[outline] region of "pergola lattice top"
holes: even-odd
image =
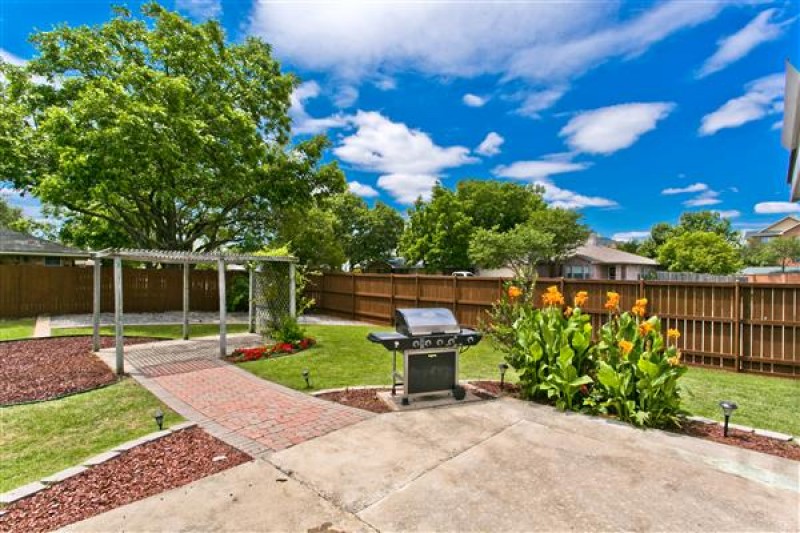
[[[100,259],[107,258],[119,258],[123,260],[140,261],[163,263],[176,263],[180,264],[191,263],[215,263],[221,260],[227,263],[242,264],[252,262],[274,262],[297,263],[297,258],[289,256],[274,256],[216,252],[193,252],[166,250],[138,249],[117,248],[109,249],[91,253],[92,257]]]

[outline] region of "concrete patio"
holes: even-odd
[[[106,513],[68,528],[76,531],[141,530],[398,531],[549,531],[560,530],[756,531],[799,530],[800,464],[780,458],[659,431],[643,431],[581,415],[560,413],[548,407],[506,399],[451,407],[380,415],[198,482]]]

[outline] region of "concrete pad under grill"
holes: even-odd
[[[339,506],[356,514],[365,522],[382,531],[678,530],[798,530],[800,465],[793,461],[661,431],[644,431],[583,415],[561,413],[551,408],[508,399],[440,409],[393,413],[372,419],[273,455],[271,460]]]

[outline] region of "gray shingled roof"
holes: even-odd
[[[4,227],[0,227],[0,255],[27,255],[89,257],[89,254],[79,249],[69,247],[22,233],[14,231]]]
[[[642,256],[626,252],[613,248],[595,245],[585,245],[580,247],[576,250],[575,255],[588,260],[594,263],[607,264],[622,264],[652,266],[657,266],[658,264],[655,260]]]

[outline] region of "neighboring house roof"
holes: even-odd
[[[24,255],[74,257],[89,257],[88,253],[78,249],[69,247],[22,233],[14,231],[4,227],[0,227],[0,255]]]
[[[744,268],[741,272],[742,275],[758,275],[778,273],[784,272],[780,266],[767,266],[765,267],[750,267]],[[787,266],[785,270],[786,273],[790,273],[800,272],[800,267],[796,266]]]
[[[574,255],[586,259],[593,263],[606,264],[621,264],[650,266],[657,266],[658,264],[655,260],[642,256],[603,246],[588,244],[578,248]]]
[[[774,223],[759,231],[754,231],[746,233],[746,238],[759,237],[775,237],[780,236],[800,225],[800,219],[790,215],[785,217]]]

